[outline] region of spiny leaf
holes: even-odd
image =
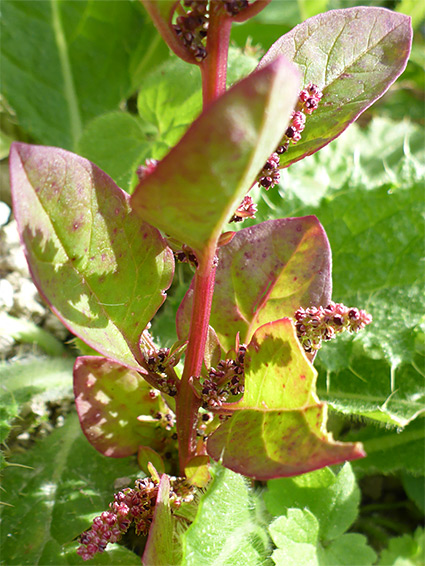
[[[299,345],[292,322],[288,318],[264,325],[257,330],[248,346],[245,376],[246,381],[244,398],[240,402],[224,405],[227,410],[232,411],[232,416],[209,437],[207,444],[208,453],[216,460],[235,471],[262,480],[299,474],[329,465],[364,456],[361,445],[335,442],[326,431],[326,407],[317,400],[314,389],[316,373]],[[276,394],[276,383],[281,386]],[[280,366],[278,373],[275,369]]]
[[[263,324],[285,317],[292,317],[299,307],[327,305],[331,298],[331,253],[326,234],[315,216],[307,216],[300,218],[290,218],[269,221],[241,230],[235,235],[230,243],[220,248],[215,290],[210,321],[219,338],[221,344],[226,351],[234,347],[236,335],[239,331],[241,343],[248,343],[256,329]],[[193,291],[191,286],[178,312],[176,325],[181,339],[188,334]]]
[[[81,558],[74,554],[78,543],[73,541],[81,532],[90,527],[91,519],[108,509],[108,504],[113,498],[115,480],[126,476],[137,477],[137,468],[133,462],[127,459],[108,459],[95,452],[81,433],[77,414],[68,416],[63,426],[21,455],[15,455],[14,462],[24,467],[8,467],[3,473],[3,499],[11,505],[2,507],[3,526],[1,530],[2,558],[9,566],[44,566],[48,564],[82,564]],[[95,559],[92,563],[120,565],[140,564],[140,558],[126,549],[112,545],[103,556]],[[127,477],[128,486],[133,482]]]
[[[166,246],[158,231],[140,220],[130,209],[128,195],[119,189],[111,179],[92,163],[74,154],[60,149],[13,143],[10,158],[14,211],[34,281],[42,295],[69,329],[105,356],[137,369],[140,357],[139,338],[143,330],[164,300],[164,291],[171,283],[174,263],[171,250]]]
[[[282,54],[296,64],[303,74],[303,85],[310,83],[316,84],[323,91],[323,97],[317,110],[307,120],[302,139],[282,156],[281,165],[285,167],[320,149],[343,132],[358,116],[383,94],[405,69],[410,51],[412,36],[410,18],[383,8],[371,7],[356,7],[339,10],[333,10],[313,17],[300,24],[277,41],[260,61],[260,69]]]
[[[180,141],[157,166],[156,170],[137,186],[131,200],[132,206],[143,218],[178,240],[184,242],[202,255],[209,246],[215,244],[223,227],[250,188],[257,174],[278,142],[287,123],[298,89],[297,73],[280,57],[270,65],[239,82],[209,106],[191,126]]]

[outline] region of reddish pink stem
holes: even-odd
[[[191,386],[192,377],[200,377],[208,333],[210,315],[215,279],[215,267],[214,260],[217,243],[213,244],[198,258],[199,264],[195,277],[194,293],[188,344],[186,353],[185,364],[178,394],[176,398],[176,416],[179,447],[180,475],[184,476],[186,464],[197,454],[196,432],[198,423],[198,411],[201,405],[201,401],[195,394]],[[202,75],[203,97],[204,109],[226,91],[227,60],[230,35],[231,21],[220,3],[211,3],[211,8],[207,41],[207,56],[200,66]]]

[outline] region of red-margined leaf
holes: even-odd
[[[222,406],[232,412],[231,418],[221,425],[208,439],[207,450],[210,456],[232,470],[260,480],[296,475],[334,464],[364,456],[361,444],[355,444],[335,442],[326,430],[326,406],[317,399],[315,385],[317,373],[306,357],[297,339],[293,323],[288,319],[282,319],[262,326],[256,331],[248,347],[245,359],[245,392],[241,401]]]
[[[138,185],[131,199],[132,207],[145,219],[171,236],[193,248],[199,255],[216,242],[224,226],[237,208],[284,132],[299,89],[298,73],[283,57],[278,59],[236,84],[209,106],[191,126],[181,140],[158,165],[156,169]]]
[[[239,331],[241,343],[248,343],[256,329],[263,324],[285,317],[292,317],[299,307],[327,305],[331,298],[331,252],[326,234],[315,216],[272,220],[238,231],[230,243],[220,248],[210,323],[214,329],[224,350],[228,350],[234,346],[236,335]],[[188,334],[193,292],[191,286],[177,313],[178,335],[183,339]]]
[[[330,11],[308,19],[275,42],[260,62],[260,69],[282,54],[302,71],[304,86],[311,82],[319,86],[323,93],[323,97],[314,113],[307,117],[305,129],[302,133],[302,139],[281,156],[281,165],[285,167],[320,149],[339,135],[365,110],[375,101],[384,94],[405,68],[411,47],[412,33],[410,17],[383,8],[362,6]]]
[[[112,179],[89,161],[69,152],[56,148],[13,143],[10,155],[12,190],[14,210],[26,255],[35,284],[55,313],[71,331],[101,353],[137,370],[140,357],[139,338],[143,330],[163,302],[173,276],[174,262],[172,254],[157,230],[141,220],[130,208],[128,195],[116,186]]]
[[[160,396],[154,398],[150,396],[151,387],[138,372],[125,367],[109,359],[95,356],[85,356],[77,358],[74,367],[74,390],[76,406],[82,430],[89,441],[100,453],[112,457],[125,457],[137,452],[140,445],[150,444],[153,448],[160,448],[161,435],[157,433],[157,424],[152,417],[162,408],[162,402]],[[138,416],[147,416],[148,420],[138,420]]]

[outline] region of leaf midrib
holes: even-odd
[[[50,0],[52,19],[52,27],[58,51],[58,54],[63,77],[64,96],[69,110],[70,132],[73,148],[75,148],[82,133],[82,121],[79,108],[78,99],[76,91],[66,39],[62,24],[60,13],[60,4],[59,0]]]

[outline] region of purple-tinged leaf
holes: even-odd
[[[231,242],[219,250],[219,257],[210,323],[214,329],[224,350],[234,347],[236,334],[240,332],[240,342],[247,344],[258,327],[265,323],[285,317],[292,317],[299,307],[327,305],[331,298],[331,252],[326,233],[315,216],[272,220],[238,231]],[[177,313],[177,325],[179,337],[183,339],[188,334],[193,292],[191,286]]]
[[[154,514],[142,560],[142,566],[169,566],[176,563],[174,552],[175,546],[175,542],[173,539],[173,520],[171,514],[169,498],[170,488],[170,482],[167,475],[163,474],[160,481]]]
[[[104,455],[112,457],[125,457],[137,452],[140,445],[149,445],[155,448],[160,441],[156,422],[152,418],[161,408],[161,400],[160,395],[153,399],[149,394],[151,387],[140,374],[113,361],[105,358],[94,356],[77,357],[74,367],[74,390],[76,406],[82,430],[87,438],[94,448]],[[145,421],[137,418],[142,415],[148,417]]]
[[[364,456],[361,444],[354,444],[335,442],[326,430],[326,406],[317,399],[315,389],[317,372],[308,361],[298,341],[292,322],[287,318],[264,325],[258,329],[248,347],[245,359],[245,392],[241,401],[223,406],[234,414],[210,436],[207,442],[207,450],[210,456],[232,470],[260,480],[296,475],[334,464]]]
[[[191,126],[180,141],[157,166],[155,170],[138,185],[131,199],[132,206],[144,219],[178,240],[187,244],[200,255],[211,245],[215,245],[224,226],[249,190],[257,175],[284,132],[299,89],[298,72],[281,57],[274,62],[236,84],[207,108]]]
[[[12,190],[15,215],[34,282],[54,312],[70,330],[99,352],[126,365],[137,369],[140,358],[139,337],[164,300],[165,292],[172,280],[174,263],[172,253],[157,230],[141,220],[130,208],[128,195],[116,186],[112,179],[89,161],[69,152],[55,148],[14,143],[10,155]]]
[[[309,18],[276,41],[260,62],[260,69],[282,54],[298,66],[303,75],[303,86],[313,82],[323,91],[323,97],[314,113],[308,116],[301,140],[280,157],[281,166],[285,167],[320,149],[338,136],[365,110],[375,101],[384,94],[405,68],[410,51],[412,38],[411,20],[408,16],[379,7],[356,7],[346,9],[334,10]]]

